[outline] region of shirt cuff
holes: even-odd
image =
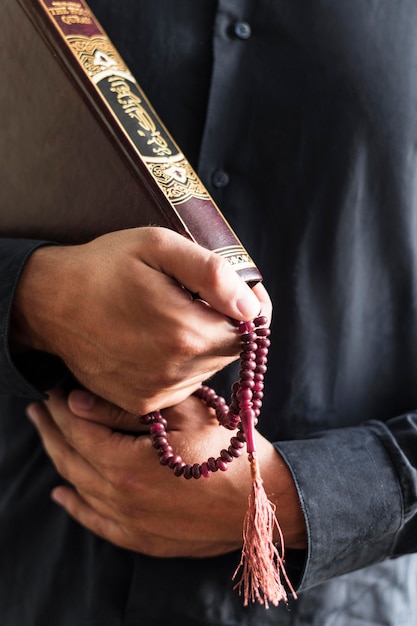
[[[351,428],[344,428],[317,433],[306,439],[292,441],[274,442],[275,447],[289,467],[296,485],[307,525],[308,543],[303,572],[300,564],[291,563],[291,550],[287,554],[287,562],[294,572],[298,566],[299,590],[305,589],[335,577],[381,561],[389,555],[402,519],[402,498],[395,470],[389,457],[378,436],[378,429],[384,430],[384,424],[374,423]]]
[[[28,258],[39,247],[53,244],[49,242],[25,239],[8,239],[2,238],[0,242],[0,394],[4,394],[24,397],[34,400],[40,400],[46,397],[44,391],[54,386],[66,376],[67,371],[61,360],[51,355],[33,351],[12,355],[9,346],[9,331],[10,319],[13,301],[18,282]]]

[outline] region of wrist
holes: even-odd
[[[60,292],[62,284],[57,271],[58,266],[57,257],[61,252],[62,248],[48,245],[36,249],[27,260],[18,283],[13,301],[10,319],[9,340],[12,351],[40,350],[45,352],[56,353],[50,339],[54,336],[55,320],[59,319],[61,304]]]

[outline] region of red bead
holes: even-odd
[[[180,455],[175,455],[171,457],[168,463],[168,466],[172,469],[176,468],[174,467],[183,463],[183,461]]]
[[[228,463],[224,461],[221,457],[218,457],[216,460],[216,464],[217,468],[221,471],[226,471],[228,467]]]
[[[154,422],[154,418],[153,414],[146,414],[148,415],[140,416],[139,418],[139,422],[144,425],[148,425]]]
[[[157,436],[152,439],[152,443],[155,448],[159,448],[168,445],[168,441],[166,437],[161,436]]]
[[[255,324],[251,321],[243,321],[239,323],[239,331],[242,333],[240,334],[248,333],[254,330],[255,328]]]
[[[240,441],[237,436],[231,438],[231,446],[235,449],[239,450],[243,448],[244,446],[244,442]]]
[[[258,328],[257,331],[257,336],[260,337],[269,337],[271,333],[270,329],[268,328]]]
[[[159,460],[160,460],[161,465],[168,465],[169,462],[173,455],[172,451],[167,451],[163,453]]]
[[[201,476],[205,477],[206,478],[210,477],[211,473],[212,473],[208,466],[208,464],[207,462],[203,462],[201,465],[200,472],[201,470]]]
[[[175,476],[179,477],[183,475],[186,464],[183,462],[174,467],[173,470]]]
[[[222,449],[220,453],[220,455],[221,459],[227,463],[228,463],[232,462],[233,458],[229,451],[225,449]]]
[[[241,369],[244,370],[255,370],[256,368],[256,362],[252,361],[242,361],[241,364]]]
[[[253,320],[254,325],[257,327],[262,326],[266,326],[264,325],[268,324],[268,319],[266,316],[262,315],[260,315]]]
[[[196,463],[192,465],[192,477],[195,479],[199,479],[201,476],[201,468],[200,464]]]
[[[231,457],[237,458],[241,456],[243,450],[235,448],[231,444],[228,449],[228,451]]]
[[[189,464],[186,464],[184,468],[184,470],[183,474],[184,478],[188,480],[192,478],[192,468],[193,466]]]
[[[241,387],[242,389],[245,388],[252,390],[255,386],[255,381],[251,379],[246,379],[241,381]]]
[[[157,453],[160,457],[166,453],[170,453],[173,454],[173,449],[168,443],[167,445],[159,447],[157,450]]]
[[[211,472],[217,472],[219,468],[217,467],[216,460],[214,457],[210,457],[207,461],[208,468],[209,468]]]
[[[152,424],[150,428],[150,434],[154,434],[156,435],[161,434],[165,434],[165,427],[161,424],[157,422],[153,424]]]

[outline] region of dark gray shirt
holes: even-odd
[[[89,2],[161,116],[260,268],[275,307],[264,403],[259,428],[277,447],[293,472],[306,518],[309,540],[307,553],[288,552],[288,568],[299,590],[299,600],[288,607],[243,609],[231,582],[238,554],[206,560],[152,559],[118,549],[79,527],[49,501],[49,490],[58,480],[23,412],[25,398],[37,396],[30,386],[46,385],[48,362],[37,355],[23,363],[12,360],[6,349],[8,310],[23,260],[37,242],[0,239],[0,313],[3,343],[0,353],[0,482],[0,578],[14,583],[0,586],[0,619],[2,626],[72,626],[235,625],[353,626],[361,624],[412,626],[417,622],[416,508],[417,422],[417,247],[416,243],[417,47],[417,5],[411,0],[369,2],[360,0],[292,2],[257,0],[149,0],[116,2],[95,0]],[[236,373],[233,368],[219,375],[215,388],[226,396]]]

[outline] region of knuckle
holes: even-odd
[[[208,256],[205,269],[206,273],[205,279],[207,284],[214,289],[218,289],[225,279],[225,274],[230,272],[230,266],[228,261],[222,257],[214,253]]]

